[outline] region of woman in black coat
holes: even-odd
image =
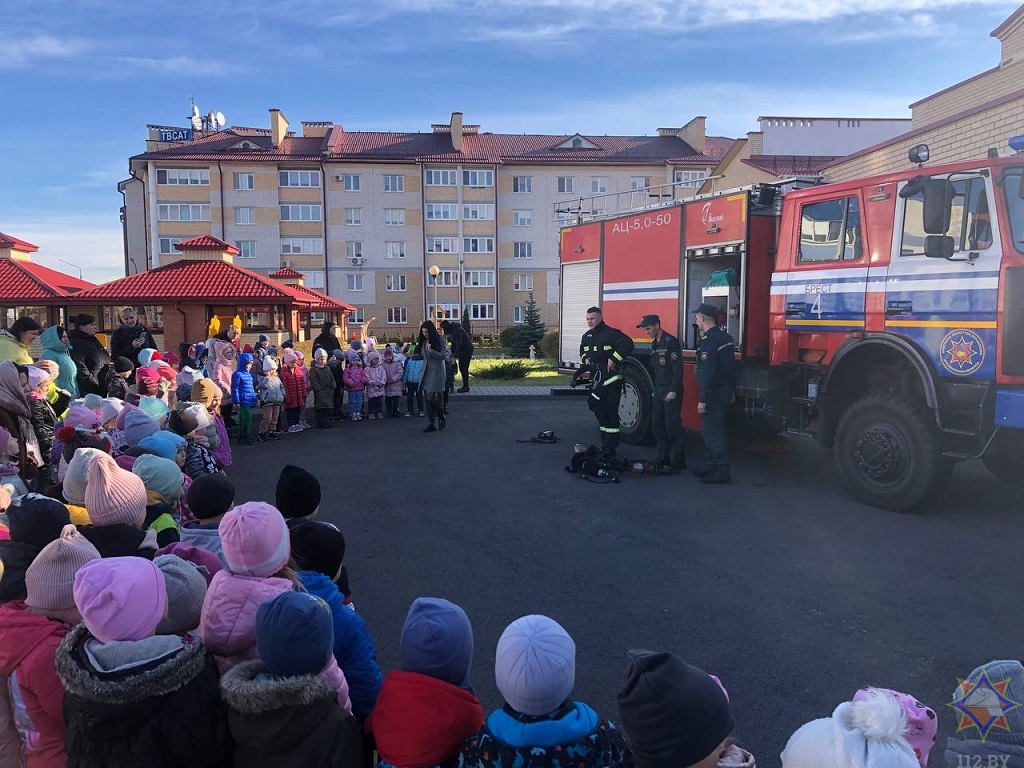
[[[327,352],[329,357],[336,350],[341,350],[341,345],[333,331],[336,324],[330,321],[325,321],[322,326],[322,332],[313,339],[313,348],[314,352],[318,348],[322,348]]]
[[[80,396],[96,394],[106,397],[106,387],[101,382],[101,372],[111,363],[111,358],[105,347],[96,338],[96,322],[93,316],[81,313],[70,320],[75,327],[67,333],[70,346],[68,353],[77,366],[77,380]]]
[[[127,307],[121,311],[121,318],[122,324],[111,336],[111,353],[114,358],[124,357],[132,361],[135,367],[139,367],[138,353],[143,348],[158,349],[150,332],[139,320],[135,307]]]

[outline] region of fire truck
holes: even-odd
[[[1024,257],[1024,154],[944,165],[925,166],[927,148],[920,145],[908,170],[827,185],[816,179],[794,179],[677,199],[673,188],[647,190],[644,205],[615,207],[612,196],[584,199],[567,212],[565,203],[555,209],[573,222],[560,231],[560,370],[569,374],[580,369],[579,347],[588,306],[601,306],[605,322],[633,336],[637,348],[623,366],[625,384],[620,409],[623,441],[640,444],[649,438],[652,382],[648,339],[635,327],[643,314],[659,314],[664,328],[679,337],[684,354],[682,416],[686,428],[699,429],[695,372],[698,335],[692,312],[702,301],[720,307],[719,323],[736,339],[740,378],[730,419],[765,431],[805,434],[833,452],[838,474],[851,496],[873,506],[901,512],[922,505],[943,488],[957,462],[980,457],[989,471],[1006,482],[1024,486]],[[1024,150],[1024,137],[1015,137],[1010,147]]]

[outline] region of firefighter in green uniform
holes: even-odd
[[[618,329],[604,324],[602,310],[597,306],[587,309],[586,319],[589,330],[582,337],[580,349],[581,360],[591,368],[592,389],[588,400],[590,409],[597,419],[601,435],[601,454],[603,458],[614,458],[620,437],[619,406],[623,382],[621,366],[626,357],[633,351],[634,344],[631,338]]]
[[[694,312],[701,333],[697,354],[697,378],[700,389],[698,412],[701,416],[702,433],[707,453],[707,464],[695,473],[703,484],[727,484],[731,482],[729,453],[725,430],[725,419],[726,411],[733,401],[737,377],[737,366],[735,360],[735,340],[718,325],[719,308],[703,302]]]
[[[643,315],[637,327],[643,329],[652,340],[650,347],[650,365],[653,371],[654,383],[652,395],[652,428],[657,446],[656,469],[660,472],[675,472],[686,468],[684,445],[684,432],[681,420],[682,380],[681,348],[678,339],[662,329],[659,315]]]

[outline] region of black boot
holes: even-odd
[[[433,419],[430,419],[428,426],[422,431],[425,433],[433,432],[437,431]]]
[[[694,470],[694,475],[699,478],[705,478],[714,474],[717,470],[717,465],[709,462],[705,464],[705,466],[700,469]]]
[[[671,462],[671,466],[675,469],[679,471],[685,470],[687,466],[684,453],[679,453],[674,456]]]
[[[670,463],[666,454],[658,453],[654,461],[655,469],[658,473],[668,473],[673,471]]]
[[[438,420],[438,424],[439,430],[444,430],[446,426],[446,418],[444,415],[440,415]]]
[[[730,465],[716,465],[714,472],[706,476],[700,478],[700,482],[706,484],[731,484]]]

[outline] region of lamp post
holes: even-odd
[[[77,269],[79,274],[79,279],[81,280],[83,279],[82,275],[82,271],[81,267],[76,264],[66,261],[62,259],[58,258],[57,260],[62,263],[66,264],[73,267]]]
[[[435,313],[434,320],[437,321],[437,309],[438,305],[437,290],[437,279],[441,269],[436,265],[431,265],[428,270],[428,274],[433,278],[434,310]],[[429,318],[429,311],[428,316]]]

